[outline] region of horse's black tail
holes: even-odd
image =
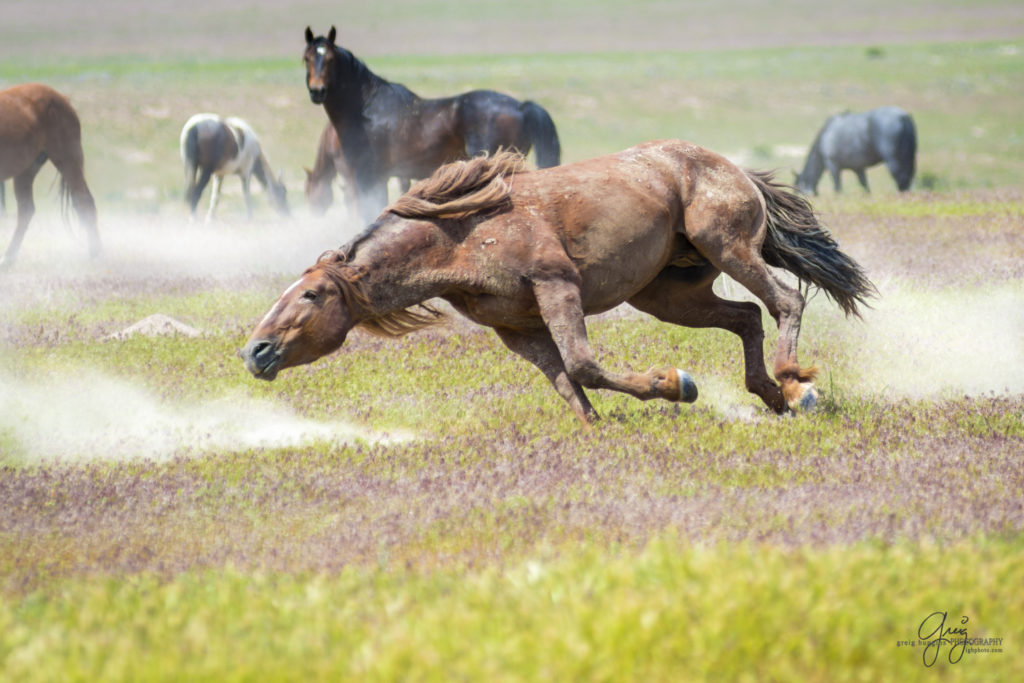
[[[749,170],[745,172],[765,198],[767,231],[762,251],[765,262],[793,273],[802,282],[816,286],[841,307],[845,314],[860,316],[858,305],[866,304],[866,299],[877,295],[877,291],[860,265],[842,251],[829,232],[820,223],[809,202],[793,188],[775,182],[772,173]]]
[[[898,164],[898,168],[893,174],[900,192],[909,190],[916,171],[916,159],[917,139],[915,126],[912,118],[907,114],[902,117],[900,123],[900,129],[897,140],[896,149],[896,156]]]
[[[197,176],[199,161],[198,126],[193,126],[187,131],[182,150],[185,178],[184,198],[194,213],[202,189],[197,190]],[[205,181],[202,186],[205,187]]]
[[[536,154],[536,161],[538,168],[554,167],[560,164],[560,143],[555,125],[550,115],[544,108],[532,101],[524,101],[521,106],[530,138]]]

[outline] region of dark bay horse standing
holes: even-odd
[[[194,219],[198,202],[208,182],[213,178],[207,221],[212,220],[220,195],[221,186],[224,176],[237,173],[241,180],[247,216],[252,219],[252,203],[250,191],[250,181],[253,176],[264,186],[275,209],[282,215],[289,215],[285,187],[280,177],[275,177],[254,131],[244,120],[233,116],[223,119],[216,114],[202,113],[191,116],[183,128],[180,137],[180,153],[184,164],[186,181],[185,198],[189,205],[191,215]]]
[[[804,168],[796,179],[796,187],[806,193],[817,193],[818,181],[826,168],[832,176],[836,193],[841,191],[840,173],[844,168],[853,170],[864,189],[869,192],[866,169],[881,162],[885,163],[901,192],[909,189],[915,173],[917,140],[915,125],[910,115],[899,107],[887,106],[860,113],[841,113],[828,118],[811,146]]]
[[[476,90],[455,96],[433,99],[423,99],[404,86],[379,77],[349,51],[335,44],[336,31],[333,26],[326,37],[315,37],[307,26],[304,58],[307,86],[312,103],[322,104],[337,134],[348,165],[352,170],[360,215],[365,222],[372,221],[387,203],[387,181],[389,177],[425,178],[444,163],[474,156],[481,152],[494,153],[499,147],[517,150],[524,154],[535,148],[537,167],[556,166],[560,160],[560,146],[555,126],[548,112],[532,101],[521,102],[507,95],[489,90]]]
[[[0,90],[0,183],[12,178],[17,207],[17,222],[14,235],[0,266],[9,266],[15,262],[28,225],[35,212],[32,188],[34,179],[47,160],[51,161],[61,175],[60,193],[65,207],[69,200],[87,234],[90,257],[99,256],[101,246],[97,226],[95,203],[84,176],[84,156],[81,141],[81,126],[77,114],[67,98],[45,84],[29,83]]]
[[[799,290],[783,282],[769,266],[787,269],[802,282],[820,288],[849,315],[875,290],[859,265],[843,253],[819,223],[806,199],[772,182],[770,174],[740,170],[724,157],[682,140],[650,142],[612,155],[564,166],[526,172],[520,155],[506,153],[449,164],[399,198],[367,230],[339,250],[326,253],[288,288],[256,327],[241,354],[251,374],[270,380],[285,368],[313,361],[339,348],[353,326],[393,337],[431,323],[437,312],[417,305],[439,296],[476,323],[493,327],[505,345],[537,366],[583,421],[598,418],[583,389],[611,389],[642,399],[696,400],[697,387],[687,373],[674,367],[618,374],[599,365],[587,340],[585,317],[625,302],[664,321],[692,327],[717,327],[732,331],[742,339],[746,387],[777,413],[807,409],[815,404],[814,369],[799,366],[796,349],[805,300]],[[761,308],[754,303],[723,300],[713,290],[713,281],[724,271],[765,303],[780,328],[771,379],[765,365]]]

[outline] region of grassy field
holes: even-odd
[[[882,294],[862,320],[847,320],[820,295],[809,302],[800,357],[821,367],[819,411],[796,418],[776,418],[743,390],[739,341],[724,332],[673,328],[620,308],[591,321],[591,338],[601,361],[614,369],[679,363],[698,379],[702,398],[690,407],[590,393],[604,421],[583,430],[540,374],[504,349],[493,334],[460,320],[395,341],[355,332],[341,352],[268,383],[252,381],[234,352],[283,287],[319,254],[358,230],[340,210],[310,219],[301,196],[302,166],[309,165],[324,116],[305,96],[298,56],[119,55],[94,44],[84,57],[4,55],[0,85],[40,79],[69,94],[82,116],[89,180],[97,199],[106,254],[88,263],[80,231],[62,226],[49,170],[36,182],[39,211],[15,268],[0,275],[0,681],[310,680],[1019,680],[1024,674],[1024,266],[1024,144],[1019,114],[1024,94],[1024,40],[811,44],[711,50],[480,54],[372,52],[370,68],[429,97],[486,86],[542,102],[558,123],[567,162],[659,137],[689,138],[753,167],[796,169],[819,124],[832,112],[897,102],[915,114],[921,141],[918,186],[902,197],[881,168],[869,174],[875,194],[864,196],[851,177],[838,197],[824,182],[816,205],[845,250],[864,264]],[[284,170],[295,217],[282,222],[258,196],[256,220],[246,224],[236,181],[228,180],[219,223],[186,223],[176,139],[184,119],[201,109],[243,115],[259,132],[274,170]],[[110,337],[154,312],[196,327],[201,337]],[[975,641],[966,652],[928,636],[937,610]],[[0,217],[0,246],[10,239],[13,217]]]

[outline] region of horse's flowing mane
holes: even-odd
[[[369,317],[360,322],[358,326],[371,334],[384,337],[398,337],[440,322],[444,317],[442,313],[427,304],[420,304],[415,307],[381,314],[376,314],[363,285],[362,278],[366,272],[365,268],[348,264],[346,252],[340,249],[324,252],[316,263],[305,271],[306,273],[319,268],[336,284],[350,309],[359,308],[369,313]]]
[[[511,200],[511,176],[524,170],[524,157],[518,152],[498,150],[493,156],[480,156],[467,160],[453,162],[440,167],[431,177],[417,183],[404,195],[391,204],[386,210],[404,218],[446,218],[457,219],[508,206]]]

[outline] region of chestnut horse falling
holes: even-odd
[[[818,398],[812,382],[816,370],[799,366],[796,349],[805,298],[773,273],[769,266],[782,268],[823,291],[849,315],[876,292],[860,266],[844,253],[817,220],[806,199],[773,182],[770,174],[741,170],[722,156],[685,141],[650,142],[613,155],[549,169],[524,172],[521,155],[505,153],[449,164],[399,198],[362,234],[336,251],[327,252],[285,291],[255,329],[241,353],[250,373],[270,381],[284,368],[309,363],[339,348],[353,326],[393,337],[433,323],[439,314],[422,303],[440,296],[473,321],[491,327],[511,350],[538,366],[582,421],[598,419],[584,389],[612,389],[645,400],[694,401],[698,390],[688,374],[674,367],[618,373],[600,366],[588,342],[584,317],[625,302],[666,322],[693,327],[719,327],[736,333],[743,342],[746,387],[777,413],[810,409]],[[764,302],[780,328],[771,379],[765,368],[761,309],[754,303],[723,300],[712,290],[713,281],[724,271]]]
[[[101,247],[97,226],[95,203],[84,176],[84,157],[81,139],[81,125],[77,114],[67,98],[48,86],[36,83],[28,83],[0,90],[0,184],[12,177],[17,207],[17,222],[13,238],[0,264],[0,268],[8,267],[15,262],[28,225],[35,212],[32,188],[35,177],[48,159],[56,167],[61,177],[60,192],[65,208],[69,202],[74,208],[87,235],[90,257],[99,256]]]

